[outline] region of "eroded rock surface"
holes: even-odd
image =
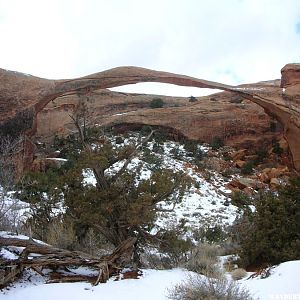
[[[5,134],[17,134],[25,131],[30,135],[36,133],[36,116],[49,102],[60,97],[79,93],[83,95],[96,90],[141,82],[154,82],[169,83],[184,86],[218,89],[234,93],[255,103],[264,108],[267,113],[275,118],[283,125],[285,138],[288,142],[296,169],[300,169],[300,108],[299,99],[300,95],[299,64],[289,64],[282,69],[282,75],[281,88],[276,81],[245,85],[236,87],[181,75],[135,67],[121,67],[101,72],[77,79],[63,80],[49,80],[10,71],[0,69],[0,114],[1,118],[0,125],[0,131]],[[161,118],[166,117],[162,115]]]

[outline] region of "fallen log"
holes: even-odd
[[[103,256],[99,258],[80,251],[71,251],[53,247],[49,245],[39,243],[31,239],[24,239],[0,237],[0,247],[24,247],[17,260],[7,260],[4,264],[6,267],[4,276],[0,274],[0,283],[6,285],[16,278],[16,273],[20,274],[24,268],[30,268],[33,270],[39,270],[39,275],[44,267],[50,269],[60,274],[60,278],[53,279],[48,281],[49,283],[58,281],[61,282],[87,281],[96,285],[99,283],[105,283],[111,276],[116,274],[122,267],[127,266],[130,262],[132,257],[134,246],[136,242],[136,238],[130,238],[124,241],[114,250],[112,254]],[[79,267],[81,266],[93,268],[93,269],[98,271],[98,276],[94,277],[91,277],[83,275],[77,275],[57,272],[57,270],[73,266]],[[12,265],[16,266],[10,270],[8,267]]]

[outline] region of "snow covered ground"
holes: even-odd
[[[210,170],[210,178],[208,182],[198,170],[196,166],[188,155],[182,144],[172,141],[167,141],[161,144],[164,153],[159,153],[151,152],[151,154],[157,157],[162,163],[162,167],[178,171],[182,171],[189,175],[195,181],[190,189],[185,195],[182,202],[176,206],[175,210],[171,212],[166,212],[160,213],[156,223],[157,227],[169,228],[171,223],[174,227],[184,220],[186,225],[191,228],[196,229],[200,227],[211,226],[211,224],[224,226],[231,225],[235,219],[238,213],[238,209],[233,205],[223,205],[229,202],[231,191],[225,187],[228,182],[225,178],[216,172]],[[151,164],[144,161],[143,154],[141,151],[138,156],[134,158],[128,166],[128,169],[134,169],[142,164],[141,179],[148,179],[151,175]],[[85,178],[83,183],[96,185],[96,181],[91,170],[85,170],[83,174]],[[115,147],[137,143],[138,135],[133,133],[130,137],[125,139],[123,143],[119,144],[115,144]],[[118,162],[107,171],[113,174],[122,167],[124,162]],[[200,150],[204,153],[208,152],[208,147],[198,145]],[[171,151],[177,149],[181,156],[175,158]],[[147,148],[152,152],[154,143],[147,142]],[[165,209],[171,209],[172,205],[167,206],[163,201],[160,206]],[[114,137],[111,141],[114,143]]]
[[[93,300],[105,299],[106,300],[132,300],[136,299],[145,300],[160,300],[167,299],[168,291],[175,285],[185,280],[190,272],[180,269],[173,269],[171,270],[143,270],[144,275],[139,279],[130,279],[118,281],[113,281],[112,279],[105,284],[94,286],[88,283],[65,283],[45,284],[43,278],[38,274],[31,272],[27,272],[21,280],[11,286],[0,291],[0,299],[7,300],[63,300],[67,299],[78,300],[88,299]],[[255,299],[264,300],[296,300],[300,299],[300,280],[299,275],[300,265],[300,261],[290,261],[282,264],[274,268],[270,277],[263,279],[259,278],[245,279],[239,281],[241,285],[248,289]]]
[[[264,300],[300,300],[300,278],[299,274],[300,268],[300,260],[295,261],[291,261],[283,263],[273,268],[270,276],[264,279],[259,278],[259,277],[251,279],[244,279],[240,282],[251,291],[253,295],[259,299]]]

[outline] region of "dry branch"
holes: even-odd
[[[18,259],[12,260],[3,260],[0,265],[2,270],[0,273],[0,286],[4,286],[15,279],[19,275],[22,273],[24,267],[30,268],[33,270],[39,270],[38,274],[41,274],[43,268],[48,268],[55,271],[50,277],[48,283],[57,282],[65,282],[86,281],[91,282],[96,285],[100,282],[104,283],[119,270],[130,263],[136,238],[130,238],[124,241],[114,250],[112,254],[100,257],[96,257],[79,251],[72,251],[56,248],[49,245],[38,243],[31,239],[24,240],[24,239],[0,237],[0,247],[24,247]],[[98,276],[90,276],[66,273],[60,273],[57,271],[61,268],[71,267],[69,266],[80,266],[91,267],[96,270],[100,270]]]

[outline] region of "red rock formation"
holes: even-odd
[[[36,131],[36,114],[44,108],[50,101],[55,99],[60,96],[79,92],[84,94],[95,90],[142,82],[154,82],[169,83],[184,86],[188,86],[217,89],[234,92],[264,108],[267,113],[277,118],[284,128],[284,133],[289,145],[295,167],[300,170],[300,112],[299,97],[300,93],[299,74],[299,65],[293,65],[291,64],[282,69],[282,88],[271,82],[247,85],[235,87],[182,75],[175,74],[134,67],[120,67],[76,79],[64,80],[48,80],[14,72],[0,69],[0,114],[1,118],[0,125],[0,131],[5,134],[16,134],[26,131],[32,133]]]

